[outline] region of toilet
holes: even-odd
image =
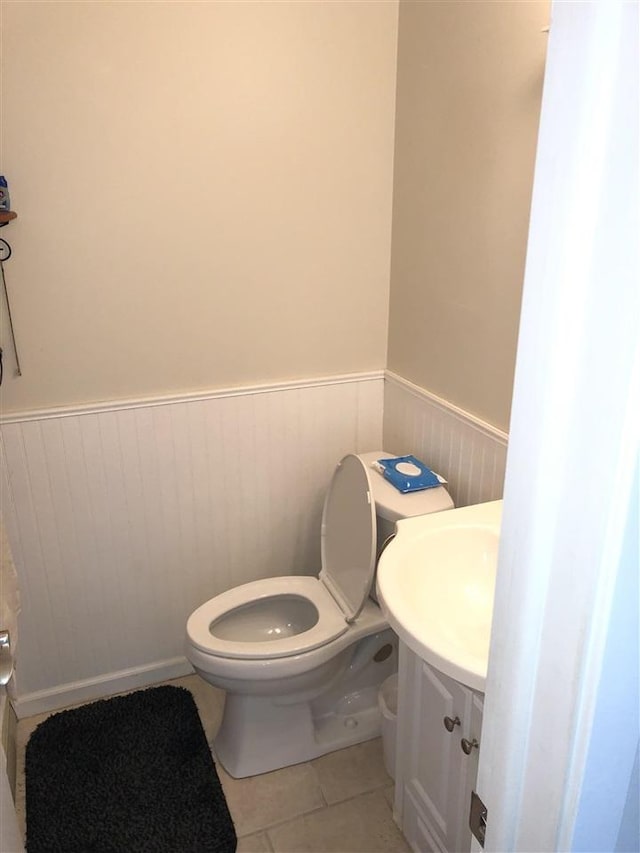
[[[215,755],[232,777],[243,778],[298,763],[379,736],[381,722],[376,694],[383,681],[397,670],[398,639],[386,622],[375,598],[375,569],[380,552],[399,519],[454,508],[445,486],[403,494],[393,487],[374,466],[377,459],[393,458],[393,454],[373,452],[346,456],[338,463],[325,499],[321,532],[322,569],[319,576],[282,576],[250,582],[221,593],[200,606],[189,617],[186,628],[185,654],[198,674],[209,683],[227,691],[223,719],[213,744]]]

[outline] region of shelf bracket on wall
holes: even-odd
[[[11,338],[15,357],[16,366],[15,375],[22,376],[18,351],[12,317],[11,310],[4,269],[4,261],[8,260],[11,255],[11,248],[6,240],[0,238],[0,272],[3,287],[5,304],[7,309],[7,313]],[[0,384],[2,380],[2,352],[0,348]]]

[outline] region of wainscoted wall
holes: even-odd
[[[22,593],[16,708],[20,717],[191,671],[182,654],[183,628],[190,612],[209,597],[245,581],[282,574],[316,573],[320,566],[320,521],[324,493],[336,463],[345,453],[376,449],[382,445],[383,377],[381,372],[276,386],[240,389],[191,397],[129,402],[107,406],[16,415],[4,419],[1,429],[2,475],[2,511],[18,570]]]
[[[502,498],[507,446],[507,434],[387,370],[385,377],[384,412],[384,448],[398,454],[412,453],[448,480],[448,487],[456,506],[464,506]]]
[[[393,374],[380,372],[281,385],[236,389],[195,396],[134,401],[77,409],[55,410],[4,417],[0,431],[2,510],[23,592],[15,708],[23,716],[190,672],[181,648],[188,613],[209,597],[240,583],[271,575],[315,573],[320,569],[319,530],[324,493],[336,463],[344,454],[383,447],[391,452],[416,454],[449,480],[449,489],[457,506],[498,498],[502,496],[507,435]]]

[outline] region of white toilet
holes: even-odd
[[[213,745],[217,758],[232,776],[240,778],[303,762],[328,752],[378,736],[381,728],[376,694],[383,681],[397,670],[397,640],[373,597],[375,569],[380,549],[399,519],[453,508],[453,502],[444,486],[406,494],[399,493],[372,465],[375,460],[392,456],[382,452],[346,456],[336,468],[324,502],[321,537],[322,570],[319,577],[291,576],[269,578],[241,585],[207,601],[187,619],[185,654],[203,680],[227,691],[223,720]]]

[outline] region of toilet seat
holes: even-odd
[[[342,459],[336,468],[324,504],[321,537],[322,568],[319,577],[295,576],[262,579],[229,590],[209,600],[192,614],[187,623],[187,634],[191,644],[204,653],[225,658],[265,660],[290,657],[326,645],[346,632],[362,611],[372,585],[375,569],[376,519],[370,479],[365,465],[357,456],[350,454]],[[289,609],[290,599],[298,599]]]
[[[349,628],[344,615],[324,585],[318,578],[303,576],[285,576],[254,581],[229,590],[207,601],[191,614],[187,623],[187,634],[191,644],[206,654],[238,659],[268,659],[293,656],[323,646],[346,632]],[[299,598],[313,606],[317,612],[317,621],[308,629],[290,636],[269,640],[228,640],[212,634],[211,628],[227,614],[253,608],[261,602],[277,598]]]

